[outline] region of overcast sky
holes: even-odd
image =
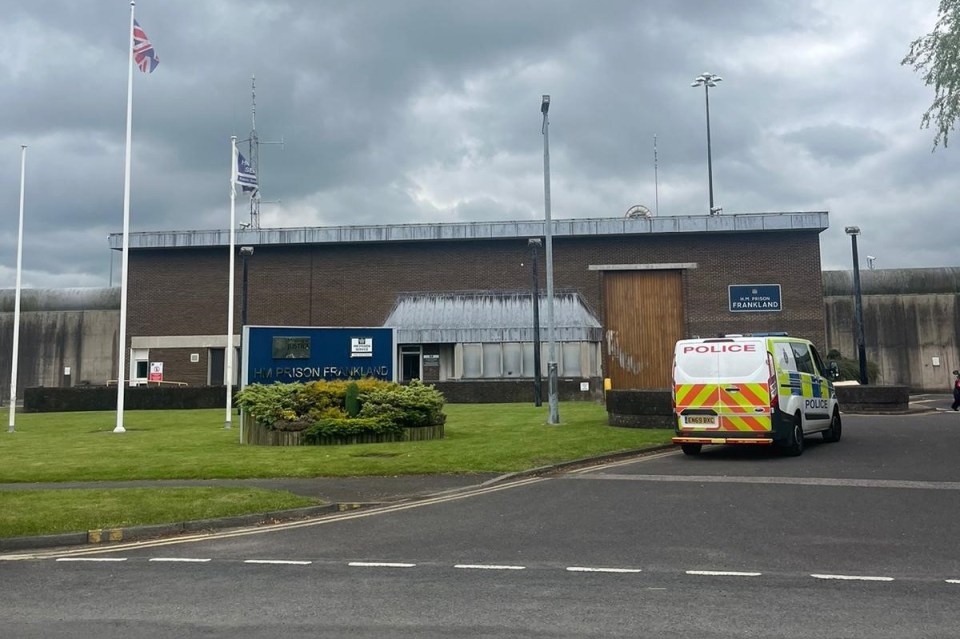
[[[937,0],[139,0],[135,14],[161,59],[154,74],[134,74],[131,231],[229,228],[229,136],[247,139],[251,128],[251,76],[256,75],[256,125],[261,141],[285,141],[260,147],[261,227],[543,219],[541,94],[550,93],[552,212],[555,218],[620,217],[637,203],[662,216],[706,214],[708,208],[705,91],[689,86],[705,70],[724,79],[709,95],[715,201],[727,213],[829,210],[831,227],[821,235],[823,269],[850,269],[850,243],[843,226],[859,224],[861,267],[874,255],[876,268],[958,266],[960,161],[953,146],[932,153],[933,132],[918,125],[934,94],[910,68],[899,65],[913,39],[933,28]],[[14,287],[22,143],[27,149],[23,281],[24,287],[106,286],[119,283],[119,259],[111,260],[107,236],[122,229],[129,3],[125,0],[0,0],[5,26],[0,46],[0,287]],[[242,199],[238,198],[238,222],[250,220]]]

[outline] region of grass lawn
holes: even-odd
[[[172,479],[345,476],[486,472],[510,472],[568,460],[669,442],[673,432],[669,430],[615,428],[607,425],[605,407],[591,402],[571,402],[560,404],[560,426],[546,426],[547,405],[537,408],[530,404],[455,404],[444,407],[448,417],[445,439],[433,441],[313,447],[265,447],[239,444],[239,418],[230,431],[223,428],[224,410],[128,411],[123,418],[127,433],[113,433],[115,412],[93,412],[26,414],[18,415],[15,433],[0,433],[0,483]]]
[[[607,427],[605,407],[590,402],[561,403],[559,426],[546,426],[547,405],[537,408],[529,404],[456,404],[447,406],[446,438],[433,441],[340,446],[266,447],[239,444],[239,418],[234,419],[234,429],[223,429],[224,410],[128,411],[124,417],[125,433],[113,433],[115,412],[18,414],[15,433],[0,432],[0,483],[176,479],[209,479],[423,474],[515,471],[612,452],[668,443],[673,431]],[[316,503],[287,493],[253,488],[182,488],[78,489],[0,491],[0,537],[46,534],[154,523],[166,523],[297,507]]]
[[[86,531],[91,529],[125,527],[219,517],[303,507],[316,504],[317,500],[297,496],[290,493],[252,488],[221,488],[188,487],[180,488],[88,489],[0,491],[0,538]]]

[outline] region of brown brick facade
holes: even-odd
[[[784,331],[813,340],[822,350],[825,338],[818,230],[567,237],[554,238],[555,288],[580,291],[602,320],[602,272],[588,269],[590,265],[695,263],[697,268],[683,270],[684,317],[687,336],[758,331]],[[390,312],[398,293],[531,289],[530,254],[526,238],[503,239],[257,246],[248,263],[248,320],[249,324],[325,326],[380,326]],[[128,336],[215,335],[226,332],[228,249],[212,248],[133,249],[130,254]],[[727,287],[731,284],[781,284],[783,311],[769,313],[729,313]],[[207,355],[204,349],[173,349],[164,353],[165,376],[179,375],[191,383],[206,383]],[[241,298],[241,259],[236,260],[235,327],[239,334]],[[192,364],[186,351],[201,352],[201,362]],[[541,253],[541,292],[545,270]]]

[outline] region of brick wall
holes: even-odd
[[[710,336],[720,333],[780,330],[813,340],[822,349],[825,337],[819,242],[817,231],[554,238],[555,288],[579,290],[602,319],[601,272],[587,270],[589,265],[695,262],[699,267],[683,272],[686,335]],[[249,261],[248,320],[251,324],[330,326],[378,326],[383,324],[399,292],[530,289],[530,255],[526,238],[505,240],[470,240],[318,245],[258,246]],[[226,331],[228,249],[222,247],[210,249],[140,249],[130,252],[128,335],[142,336],[217,334]],[[727,296],[729,284],[781,284],[783,309],[780,313],[729,313]],[[241,297],[241,259],[236,260],[235,326],[239,332]],[[205,352],[200,363],[183,369],[176,363],[170,374],[194,377],[194,369],[206,375]],[[546,288],[541,254],[541,290]]]

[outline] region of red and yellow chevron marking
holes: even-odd
[[[677,384],[674,389],[677,409],[680,410],[690,408],[715,408],[719,401],[719,386],[716,384]]]
[[[766,407],[770,405],[769,385],[763,383],[739,383],[727,385],[720,385],[720,403],[724,408],[724,412],[754,414],[757,407]],[[732,392],[727,389],[738,389]]]
[[[771,421],[769,415],[755,416],[743,416],[721,415],[718,430],[723,431],[767,431],[771,430]]]

